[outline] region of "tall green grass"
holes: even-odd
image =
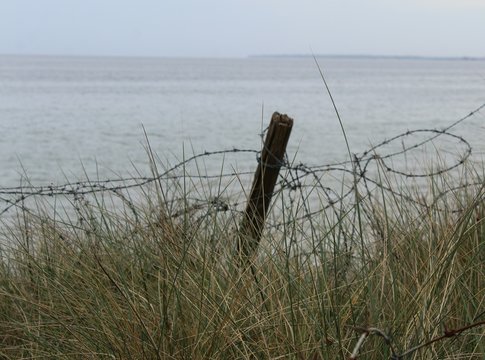
[[[97,195],[75,203],[74,212],[64,213],[41,202],[33,211],[19,210],[15,218],[2,225],[2,246],[0,256],[0,357],[7,359],[55,358],[176,359],[348,359],[354,351],[361,359],[388,359],[444,333],[446,329],[455,329],[485,320],[485,220],[484,191],[480,185],[450,190],[450,180],[444,175],[428,184],[427,196],[389,178],[382,171],[379,182],[395,191],[376,190],[359,200],[360,220],[356,208],[349,203],[308,219],[299,219],[299,209],[311,206],[303,196],[296,199],[282,192],[274,200],[278,227],[268,226],[250,271],[238,269],[235,252],[241,213],[230,211],[217,211],[210,207],[195,211],[187,189],[187,177],[174,184],[140,192],[141,198],[129,206],[109,206],[105,195]],[[435,342],[407,355],[405,359],[480,359],[485,357],[485,331],[483,326],[476,326],[458,335]],[[377,328],[386,338],[371,333],[356,350],[359,337],[371,328]],[[209,186],[199,191],[209,197],[223,189],[220,182],[215,189]]]

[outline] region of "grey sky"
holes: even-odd
[[[255,54],[276,54],[305,53],[340,54],[451,56],[485,56],[485,0],[253,0],[0,0],[0,53],[7,54],[127,55],[140,56],[245,56]]]

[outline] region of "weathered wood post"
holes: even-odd
[[[238,250],[239,256],[248,259],[255,253],[260,241],[266,217],[270,204],[274,189],[283,160],[293,124],[293,120],[285,114],[280,114],[276,111],[272,116],[257,169],[255,173],[254,179],[246,210],[240,226],[240,235],[238,241]]]

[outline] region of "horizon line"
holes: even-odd
[[[436,55],[424,55],[370,54],[325,54],[319,53],[315,54],[307,53],[296,53],[254,54],[235,56],[223,55],[225,56],[211,55],[213,56],[206,55],[200,56],[188,55],[184,56],[176,55],[146,55],[142,54],[138,55],[116,54],[69,54],[47,53],[0,53],[0,56],[13,57],[74,57],[97,58],[135,58],[168,59],[229,59],[274,58],[307,58],[311,57],[324,58],[369,59],[424,60],[474,60],[481,61],[485,60],[485,56],[478,56],[458,55],[454,56]]]

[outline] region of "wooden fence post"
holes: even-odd
[[[283,160],[293,124],[293,120],[285,114],[280,114],[275,112],[272,117],[267,133],[259,164],[255,173],[254,179],[246,210],[240,226],[240,233],[238,245],[238,252],[240,256],[247,258],[251,257],[255,253],[260,241],[266,217],[270,204],[274,189]]]

